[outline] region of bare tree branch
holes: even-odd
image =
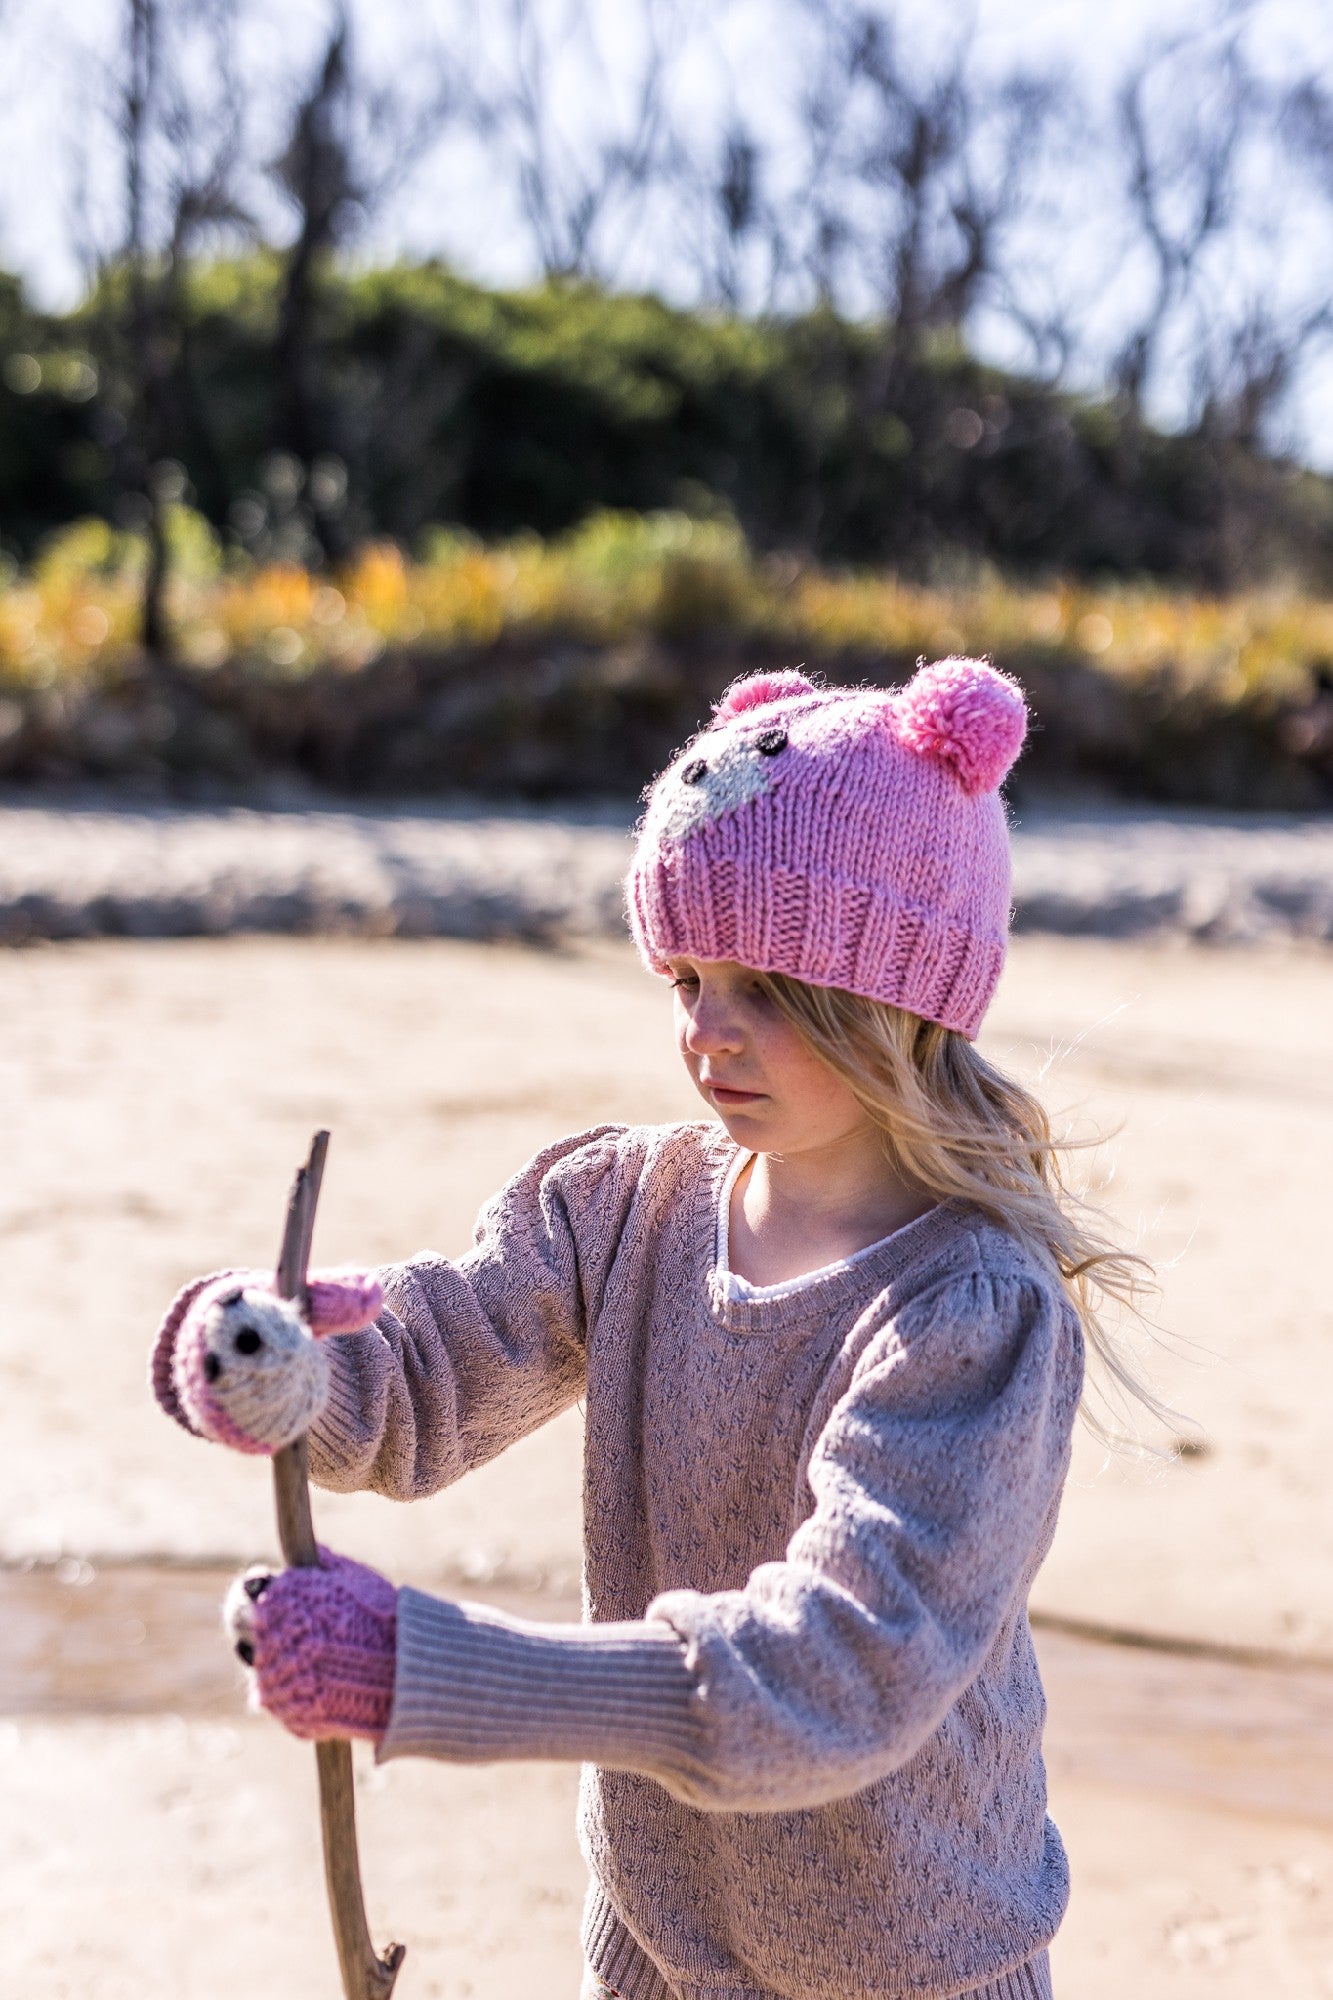
[[[681,0],[635,0],[633,12],[642,42],[621,109],[617,106],[615,85],[586,0],[567,0],[558,8],[532,0],[507,0],[502,19],[502,54],[496,70],[473,87],[474,124],[513,179],[518,202],[543,272],[549,276],[615,278],[623,241],[655,187],[668,177],[676,145],[668,104],[668,85],[686,34],[686,9]],[[576,60],[593,83],[587,98],[605,107],[598,131],[573,134],[560,119],[561,97],[555,70],[562,59]],[[612,239],[619,224],[622,245]]]
[[[907,364],[929,332],[962,329],[1000,274],[1004,239],[1023,211],[1036,170],[1055,93],[1051,80],[1022,72],[993,77],[977,68],[969,22],[964,20],[943,58],[932,66],[907,44],[891,13],[871,0],[804,0],[803,13],[817,51],[800,109],[807,168],[793,207],[793,236],[804,236],[804,267],[816,297],[854,311],[869,305],[889,322],[896,368]]]
[[[1190,99],[1181,88],[1182,56],[1197,73],[1199,53],[1191,39],[1181,38],[1152,47],[1120,89],[1117,125],[1124,149],[1127,198],[1153,268],[1151,293],[1142,312],[1112,363],[1113,384],[1131,412],[1139,417],[1175,310],[1184,302],[1203,254],[1233,223],[1240,152],[1254,101],[1238,39],[1233,37],[1222,49],[1203,90]],[[1154,108],[1155,90],[1166,100],[1163,108]]]
[[[1138,424],[1149,401],[1173,383],[1183,422],[1211,441],[1263,449],[1276,414],[1333,332],[1325,285],[1303,277],[1319,207],[1333,202],[1333,112],[1320,81],[1309,77],[1279,89],[1250,55],[1251,0],[1236,0],[1218,27],[1151,43],[1120,90],[1118,118],[1124,192],[1137,246],[1148,271],[1147,296],[1112,359],[1112,380],[1127,414]],[[1293,197],[1300,174],[1313,184],[1314,202]],[[1297,249],[1296,276],[1287,252]]]

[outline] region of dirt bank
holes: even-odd
[[[634,806],[507,812],[465,804],[392,810],[327,804],[290,810],[133,805],[84,791],[43,800],[0,790],[0,943],[120,935],[143,937],[266,933],[532,939],[623,934],[621,884]],[[1333,820],[1174,812],[1124,807],[1024,811],[1014,831],[1015,924],[1022,931],[1117,937],[1178,936],[1221,942],[1333,939]]]

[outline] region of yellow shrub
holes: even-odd
[[[907,658],[966,651],[1006,659],[1082,659],[1109,676],[1134,681],[1169,673],[1182,690],[1202,689],[1223,706],[1257,696],[1300,700],[1317,665],[1333,659],[1333,603],[1270,590],[1224,601],[1148,583],[1094,586],[1068,580],[1021,586],[992,573],[963,586],[926,588],[885,573],[820,571],[787,559],[756,560],[733,521],[606,512],[551,543],[527,534],[490,547],[461,531],[435,531],[416,562],[391,543],[368,544],[330,581],[291,563],[222,565],[216,540],[202,519],[181,509],[169,524],[175,566],[168,608],[182,658],[206,669],[238,656],[266,671],[301,674],[325,664],[361,667],[386,647],[486,646],[507,635],[562,634],[592,644],[616,644],[641,632],[682,644],[713,634],[760,637],[800,660],[854,653]],[[145,552],[143,540],[92,520],[73,524],[51,540],[27,575],[0,573],[0,676],[13,684],[85,679],[111,667],[133,649]]]

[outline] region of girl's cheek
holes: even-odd
[[[755,1047],[761,1054],[766,1064],[790,1077],[802,1076],[809,1070],[810,1062],[805,1046],[787,1021],[771,1007],[755,1015],[752,1022],[752,1036]]]

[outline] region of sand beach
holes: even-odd
[[[239,1679],[217,1633],[217,1601],[232,1569],[274,1550],[264,1469],[173,1433],[145,1397],[144,1350],[163,1302],[186,1276],[225,1262],[271,1262],[288,1177],[319,1123],[334,1133],[316,1259],[373,1261],[465,1245],[478,1203],[546,1138],[604,1119],[668,1119],[699,1109],[670,1049],[665,998],[621,942],[585,936],[541,947],[461,941],[233,936],[73,942],[0,954],[4,1125],[0,1209],[7,1273],[0,1343],[0,1898],[17,1989],[87,2000],[220,2000],[242,1988],[307,2000],[334,1991],[309,1752],[243,1709]],[[1113,1135],[1089,1164],[1106,1202],[1161,1271],[1160,1335],[1143,1357],[1179,1419],[1149,1438],[1159,1456],[1110,1455],[1085,1435],[1034,1609],[1051,1704],[1048,1747],[1054,1808],[1074,1859],[1074,1904],[1055,1951],[1059,1993],[1071,2000],[1251,1995],[1263,1982],[1298,2000],[1333,1994],[1333,1463],[1328,1449],[1333,1327],[1325,1271],[1327,1158],[1333,1090],[1333,960],[1320,948],[1033,936],[1018,938],[983,1044],[1042,1085],[1079,1132]],[[574,1996],[582,1871],[572,1831],[574,1772],[556,1767],[374,1767],[361,1762],[364,1870],[376,1933],[409,1940],[403,1995]],[[405,1510],[368,1497],[316,1497],[320,1534],[408,1581],[550,1617],[577,1616],[581,1423],[574,1411],[448,1493]]]

